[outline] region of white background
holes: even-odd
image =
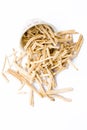
[[[28,23],[29,20],[32,19],[38,18],[54,25],[59,30],[74,29],[77,31],[82,33],[84,37],[84,43],[78,56],[74,61],[75,65],[78,67],[79,71],[74,70],[71,66],[70,66],[68,70],[64,71],[60,74],[59,74],[57,78],[58,80],[58,84],[59,88],[64,87],[73,87],[75,91],[65,94],[65,96],[73,98],[71,103],[62,102],[64,101],[58,99],[54,102],[52,102],[47,99],[42,99],[36,95],[35,102],[35,107],[33,108],[29,106],[29,94],[23,95],[17,94],[17,90],[20,84],[13,78],[12,79],[10,83],[6,83],[4,79],[3,79],[0,74],[0,130],[34,130],[38,129],[39,130],[43,130],[47,129],[51,130],[55,129],[56,130],[87,130],[87,5],[86,0],[43,0],[45,1],[39,0],[0,0],[0,72],[3,64],[4,56],[12,51],[12,48],[19,48],[19,44],[21,35],[23,30]]]

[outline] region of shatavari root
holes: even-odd
[[[83,42],[83,36],[74,30],[70,30],[58,32],[55,32],[49,25],[43,24],[39,24],[28,29],[23,35],[21,39],[21,46],[25,49],[19,53],[19,52],[12,55],[13,59],[13,61],[10,67],[6,70],[8,71],[4,71],[5,66],[4,64],[3,73],[4,77],[6,72],[12,75],[18,79],[23,85],[27,84],[27,85],[30,89],[30,103],[33,107],[34,103],[34,92],[38,94],[41,97],[46,97],[53,101],[54,101],[56,97],[64,100],[65,101],[71,101],[71,99],[63,97],[61,94],[67,92],[74,90],[71,88],[66,88],[56,89],[57,85],[56,83],[55,76],[65,69],[71,64],[77,69],[72,63],[72,61],[78,54],[80,50],[81,46]],[[78,35],[79,38],[78,39],[75,43],[74,40],[74,35]],[[5,60],[5,65],[6,63],[6,58]],[[6,79],[8,78],[6,77],[5,77]]]

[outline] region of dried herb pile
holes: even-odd
[[[70,98],[66,98],[61,95],[61,93],[62,93],[74,90],[71,88],[65,88],[59,89],[55,87],[57,87],[56,80],[56,75],[60,73],[60,72],[68,67],[71,62],[72,65],[72,60],[77,56],[81,47],[83,40],[83,36],[75,31],[76,30],[70,30],[66,31],[56,32],[48,25],[44,24],[39,24],[28,29],[23,35],[21,39],[21,45],[23,48],[23,50],[18,56],[17,53],[14,49],[13,58],[13,63],[12,63],[7,71],[7,72],[15,77],[21,82],[23,86],[22,87],[26,84],[28,85],[31,90],[31,95],[30,104],[33,105],[34,105],[34,94],[35,92],[41,96],[42,97],[47,97],[53,101],[54,101],[56,97],[60,98],[66,101],[71,101],[71,99]],[[74,36],[77,35],[79,36],[78,40],[74,42]],[[3,70],[3,74],[5,75],[4,68]]]

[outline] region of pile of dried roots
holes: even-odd
[[[21,45],[23,48],[23,49],[18,56],[17,52],[14,49],[13,52],[13,56],[12,54],[13,60],[12,64],[11,65],[9,59],[9,67],[6,72],[5,70],[5,65],[4,65],[2,74],[7,78],[5,74],[7,72],[17,78],[22,84],[23,85],[27,84],[31,90],[31,99],[30,101],[31,105],[34,105],[34,91],[42,97],[47,97],[53,101],[55,100],[55,96],[56,97],[60,98],[66,101],[71,101],[71,99],[70,98],[66,98],[61,95],[61,93],[72,91],[72,88],[68,88],[56,89],[57,85],[56,83],[55,76],[63,70],[67,68],[69,64],[72,64],[72,61],[78,54],[83,41],[83,36],[75,31],[76,30],[70,30],[66,31],[56,32],[50,26],[46,24],[39,24],[28,29],[23,35],[21,39]],[[74,42],[74,36],[77,35],[79,36],[78,40]],[[7,59],[6,57],[5,61],[5,63]]]

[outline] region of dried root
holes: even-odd
[[[63,70],[67,68],[69,64],[71,64],[77,69],[72,63],[73,58],[75,58],[78,54],[82,44],[83,40],[83,37],[80,33],[80,35],[74,30],[63,31],[56,33],[54,31],[50,26],[43,24],[39,24],[41,25],[37,25],[27,30],[23,35],[21,39],[21,44],[24,49],[23,52],[20,53],[20,55],[14,54],[13,55],[13,59],[15,59],[13,63],[10,68],[7,69],[7,72],[17,78],[23,85],[26,84],[30,88],[31,92],[30,104],[33,106],[34,104],[34,92],[38,94],[38,95],[42,97],[46,97],[53,101],[55,100],[55,97],[57,97],[64,100],[65,101],[71,101],[71,99],[67,98],[64,97],[59,94],[67,92],[74,90],[72,88],[68,88],[56,89],[56,83],[55,76]],[[74,42],[74,35],[77,35],[77,33],[79,37],[78,41]],[[5,66],[4,64],[3,71],[4,71]],[[36,85],[34,84],[38,84],[38,88]],[[6,64],[6,60],[5,58],[5,62]]]

